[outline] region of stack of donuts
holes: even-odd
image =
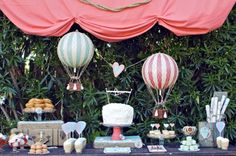
[[[24,111],[27,112],[35,112],[35,110],[39,108],[40,109],[42,109],[42,111],[47,112],[52,112],[54,110],[54,106],[51,101],[50,99],[41,99],[33,98],[29,100],[28,103],[25,104],[26,109],[25,107]]]
[[[46,144],[42,144],[41,142],[36,142],[35,144],[31,145],[29,153],[32,154],[44,154],[49,153],[48,148]]]

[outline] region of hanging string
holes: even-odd
[[[95,50],[95,54],[100,58],[106,62],[111,68],[112,66],[112,64],[107,61],[99,52],[96,48]],[[125,71],[129,68],[134,66],[140,63],[145,61],[147,58],[145,58],[135,63],[130,65],[125,68]]]
[[[113,8],[100,4],[95,3],[91,0],[79,0],[82,2],[86,4],[88,4],[102,10],[114,12],[119,12],[129,8],[132,8],[147,4],[153,0],[144,0],[140,2],[133,3],[126,6],[119,7],[115,8]]]
[[[104,60],[108,65],[112,67],[112,64],[107,61],[99,52],[96,48],[95,50],[95,54],[99,57],[103,59],[101,60]]]
[[[127,69],[136,65],[146,60],[148,58],[145,58],[137,62],[126,67],[125,70],[127,70]]]
[[[168,97],[169,97],[170,93],[172,90],[174,86],[175,85],[173,85],[169,87],[167,93],[166,94],[166,98],[165,96],[164,101],[165,103]]]
[[[154,94],[150,86],[148,85],[145,86],[149,89],[148,90],[152,97],[157,107],[158,103],[157,99],[156,99]]]

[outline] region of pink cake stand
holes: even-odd
[[[108,127],[112,127],[113,129],[112,140],[124,140],[121,138],[122,134],[122,127],[128,127],[133,124],[106,124],[102,123],[103,126]]]

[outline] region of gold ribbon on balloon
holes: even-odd
[[[153,0],[144,0],[140,2],[133,3],[126,6],[119,7],[115,8],[113,8],[100,4],[95,3],[91,0],[79,0],[82,2],[90,5],[102,10],[114,12],[119,12],[129,8],[132,8],[147,4]]]

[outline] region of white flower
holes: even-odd
[[[0,96],[0,105],[1,105],[5,104],[5,98],[6,100],[5,96]]]

